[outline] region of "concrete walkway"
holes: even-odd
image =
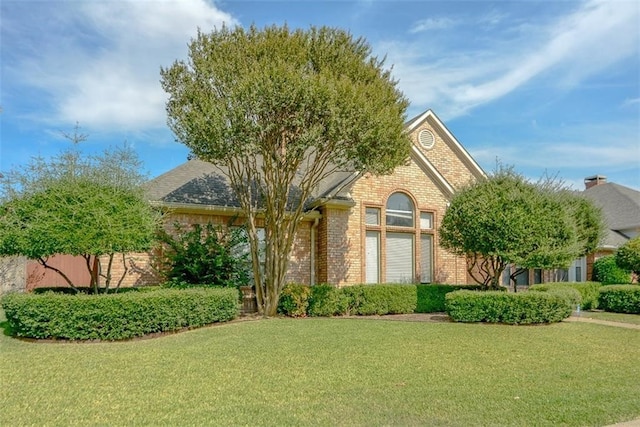
[[[626,328],[631,329],[635,329],[640,330],[640,324],[636,324],[610,321],[606,320],[595,319],[584,317],[575,316],[571,316],[563,321],[570,322],[579,322],[592,323],[610,326]],[[639,423],[635,425],[640,425]]]

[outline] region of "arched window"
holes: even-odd
[[[386,225],[389,226],[410,227],[414,227],[414,205],[411,199],[405,193],[394,193],[388,198],[386,209]]]

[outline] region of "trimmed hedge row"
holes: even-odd
[[[608,286],[604,286],[600,289],[599,300],[599,307],[606,311],[621,313],[640,314],[640,285],[610,285]]]
[[[238,313],[238,290],[233,288],[221,289],[194,288],[185,290],[160,289],[150,292],[129,292],[120,294],[90,295],[83,294],[73,295],[55,293],[33,294],[10,294],[3,297],[1,303],[14,336],[43,339],[48,338],[76,340],[118,340],[141,336],[152,333],[178,330],[187,327],[195,327],[234,319]]]
[[[447,294],[445,298],[447,314],[456,322],[482,322],[516,324],[530,324],[558,322],[570,316],[572,309],[565,296],[550,292],[534,292],[508,293],[497,291],[485,291],[481,292],[475,291],[462,290]]]
[[[553,283],[537,284],[529,287],[529,291],[550,291],[565,288],[571,288],[577,290],[581,296],[580,300],[574,304],[580,304],[582,309],[587,310],[598,308],[598,303],[599,291],[602,286],[601,282],[579,282],[575,283],[563,282],[555,282]]]
[[[482,285],[457,285],[435,284],[430,284],[428,285],[417,285],[417,301],[416,312],[421,313],[426,313],[445,312],[445,295],[456,290],[482,290]]]
[[[305,285],[289,284],[283,290],[280,297],[278,312],[285,315],[295,317],[313,316],[356,315],[375,315],[413,313],[416,307],[417,294],[415,285],[358,285],[339,288],[328,285],[317,285],[309,287]]]

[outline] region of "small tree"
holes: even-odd
[[[626,284],[631,282],[631,271],[620,267],[617,263],[617,255],[608,255],[598,258],[593,265],[593,279],[605,285],[616,284]]]
[[[163,229],[160,230],[158,239],[161,244],[159,260],[159,269],[171,286],[193,285],[224,286],[236,287],[249,284],[251,274],[247,236],[244,228],[215,226],[208,222],[203,228],[199,223],[187,228],[175,223],[173,233],[169,233]]]
[[[306,206],[319,182],[335,171],[344,170],[381,174],[390,172],[409,157],[410,141],[403,131],[404,114],[408,104],[381,60],[371,56],[371,49],[363,39],[355,39],[346,31],[324,27],[292,31],[285,27],[268,27],[261,31],[253,26],[248,30],[223,28],[208,34],[199,33],[189,46],[189,62],[180,61],[161,71],[163,89],[170,95],[167,105],[168,124],[179,140],[201,159],[222,166],[246,216],[251,249],[258,310],[265,315],[275,315],[280,293],[284,286],[291,248]],[[258,216],[265,229],[264,270],[262,270],[258,252]]]
[[[595,247],[602,232],[600,212],[588,202],[563,190],[552,179],[533,184],[509,168],[499,168],[492,176],[472,184],[456,193],[445,215],[440,229],[441,245],[459,255],[466,256],[469,262],[469,273],[474,280],[488,288],[495,289],[499,287],[502,274],[508,265],[516,265],[521,268],[511,273],[511,279],[515,284],[515,277],[522,269],[535,268],[563,268]]]
[[[91,286],[96,293],[103,278],[105,291],[113,283],[112,268],[115,256],[120,253],[126,270],[125,253],[147,250],[152,246],[158,216],[144,199],[140,185],[144,179],[139,173],[140,162],[133,151],[126,146],[105,151],[102,155],[81,157],[76,145],[84,137],[78,137],[76,131],[74,147],[49,160],[35,157],[25,169],[11,171],[2,180],[2,191],[0,195],[0,255],[23,255],[58,273],[75,290],[76,286],[65,273],[49,264],[49,258],[59,253],[83,257],[91,279]],[[101,265],[103,255],[107,258],[106,266]],[[117,281],[118,288],[124,278],[124,274]]]
[[[632,271],[638,281],[640,278],[640,235],[628,241],[617,250],[616,255],[616,264],[623,269]]]

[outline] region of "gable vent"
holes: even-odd
[[[435,141],[435,138],[432,132],[428,131],[430,130],[422,129],[418,134],[418,141],[423,147],[427,149],[431,149],[434,145]]]

